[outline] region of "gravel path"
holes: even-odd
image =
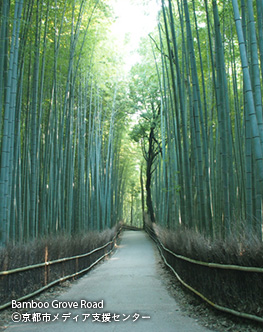
[[[5,331],[9,332],[13,331],[26,332],[34,331],[41,332],[54,331],[58,332],[77,331],[124,331],[183,332],[204,332],[209,330],[201,326],[193,319],[183,314],[180,308],[166,288],[158,271],[156,260],[157,250],[145,232],[125,231],[116,253],[85,276],[77,281],[65,292],[50,302],[43,297],[42,302],[50,308],[41,310],[37,309],[33,311],[39,315],[30,315],[30,319],[40,320],[40,322],[31,323],[19,322],[10,324]],[[56,309],[57,305],[66,306],[75,306],[75,308]],[[26,318],[25,313],[14,316],[17,320]],[[89,309],[84,307],[92,305],[104,308]],[[96,318],[100,320],[110,320],[110,322],[94,322]],[[43,319],[52,321],[42,323]]]

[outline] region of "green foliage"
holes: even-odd
[[[139,51],[141,62],[134,65],[130,72],[127,83],[122,55],[110,28],[115,18],[107,0],[32,1],[2,1],[0,13],[0,243],[23,241],[45,234],[61,232],[77,233],[87,229],[103,229],[112,226],[121,219],[131,220],[142,213],[139,190],[145,177],[148,210],[152,211],[151,217],[166,226],[184,225],[199,230],[208,236],[230,236],[237,220],[246,220],[248,232],[262,237],[263,126],[262,109],[263,39],[262,2],[238,2],[163,0],[158,25],[150,37],[142,39]],[[144,172],[146,176],[140,178],[139,169],[144,156]]]
[[[127,89],[126,82],[122,82],[122,60],[110,31],[110,25],[114,20],[112,10],[106,0],[57,1],[11,1],[9,8],[3,6],[10,2],[5,1],[1,5],[1,15],[0,24],[5,24],[6,30],[1,30],[0,59],[4,59],[0,68],[0,92],[1,107],[0,118],[0,159],[1,163],[0,176],[1,215],[0,220],[0,240],[2,244],[19,241],[26,241],[39,236],[63,232],[70,234],[82,232],[88,229],[103,229],[115,225],[123,216],[122,202],[125,192],[126,171],[121,149],[128,112]],[[13,111],[8,110],[10,104]],[[12,105],[9,102],[12,95]]]
[[[210,1],[163,0],[159,28],[159,37],[151,37],[155,56],[156,74],[159,87],[155,89],[155,99],[161,101],[161,111],[160,122],[162,145],[162,152],[153,175],[154,201],[156,219],[159,223],[172,228],[179,224],[198,230],[211,237],[229,237],[237,228],[238,220],[246,220],[249,236],[255,235],[262,239],[262,195],[261,190],[262,174],[262,106],[261,89],[262,64],[258,57],[263,55],[262,38],[262,10],[260,2],[255,3],[242,1],[239,15],[239,1],[226,2]],[[148,128],[138,126],[134,128],[133,138],[142,137]],[[152,95],[146,88],[149,100]],[[140,102],[145,101],[148,97],[143,97]],[[153,87],[149,84],[150,91]]]

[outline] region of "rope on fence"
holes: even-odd
[[[202,294],[182,280],[178,274],[173,268],[166,260],[162,252],[161,247],[169,253],[179,258],[184,260],[195,264],[204,265],[208,267],[215,267],[223,269],[225,265],[228,270],[229,265],[209,263],[201,262],[193,260],[183,256],[177,255],[165,247],[157,237],[151,234],[152,230],[147,227],[146,226],[146,230],[149,235],[155,242],[159,251],[164,262],[172,271],[178,280],[187,288],[205,301],[210,305],[216,309],[239,317],[251,320],[258,322],[263,323],[263,318],[259,317],[258,316],[237,311],[214,303]],[[250,272],[256,272],[253,270],[247,270],[242,269],[243,271]],[[234,265],[230,265],[231,269],[233,270]],[[256,267],[251,269],[257,269]],[[258,272],[263,272],[261,271],[255,271]],[[236,267],[241,267],[240,265]],[[236,269],[239,270],[241,269]]]

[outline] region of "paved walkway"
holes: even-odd
[[[75,282],[71,288],[52,303],[55,307],[59,301],[64,305],[68,304],[75,305],[75,309],[65,309],[61,310],[52,308],[51,302],[48,308],[41,313],[51,313],[51,319],[54,319],[54,315],[59,314],[58,319],[54,322],[42,323],[13,323],[7,328],[6,332],[16,331],[21,332],[43,332],[54,331],[58,332],[107,331],[111,332],[115,331],[168,332],[204,332],[208,330],[198,324],[192,319],[183,315],[174,299],[170,296],[157,272],[154,245],[145,232],[125,231],[122,236],[122,241],[116,253],[107,261],[101,264],[82,278]],[[89,302],[96,303],[101,307],[103,299],[103,308],[92,309],[81,308],[81,306],[89,305]],[[96,312],[100,320],[110,317],[111,322],[106,323],[98,322],[93,322]]]

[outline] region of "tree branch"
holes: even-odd
[[[148,35],[154,43],[156,47],[160,53],[168,58],[169,58],[169,56],[163,52],[162,51],[159,47],[157,43],[151,35],[152,34],[148,34]]]

